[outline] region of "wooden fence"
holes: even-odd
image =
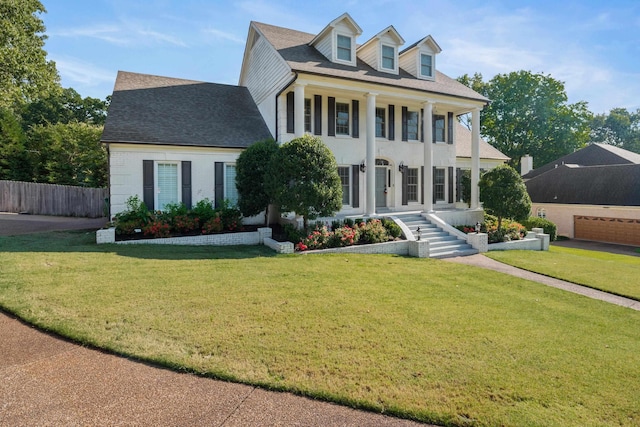
[[[26,213],[44,215],[67,216],[96,218],[105,216],[106,204],[105,199],[109,197],[108,189],[77,187],[73,186],[35,183],[0,180],[0,212]]]

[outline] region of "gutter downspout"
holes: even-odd
[[[281,94],[286,90],[296,81],[298,77],[298,73],[294,71],[293,73],[294,75],[292,79],[278,92],[276,93],[275,98],[275,139],[277,143],[278,141],[278,99]]]

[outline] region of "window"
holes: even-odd
[[[433,115],[433,142],[445,142],[445,115]]]
[[[537,217],[542,218],[546,218],[546,210],[543,208],[537,208]]]
[[[338,174],[339,174],[342,186],[342,205],[350,205],[350,167],[344,167],[340,166],[338,169]]]
[[[436,201],[445,201],[445,169],[439,168],[435,169],[434,186],[434,196]]]
[[[336,135],[349,135],[349,104],[336,102]]]
[[[391,70],[395,70],[395,50],[393,46],[382,45],[382,68]]]
[[[311,123],[311,99],[305,97],[304,102],[304,131],[307,132],[311,133],[312,132]]]
[[[406,170],[407,178],[407,202],[418,202],[418,168],[410,168]]]
[[[238,194],[236,184],[236,166],[233,164],[225,164],[225,177],[224,181],[225,187],[225,194],[224,198],[228,200],[233,206],[237,205],[238,201]]]
[[[385,128],[385,124],[386,112],[384,108],[376,108],[375,115],[376,128],[375,133],[376,131],[376,137],[384,138],[386,135]]]
[[[419,119],[419,115],[417,111],[407,111],[407,136],[408,140],[418,140]]]
[[[337,35],[337,59],[351,62],[352,58],[351,57],[351,37],[346,36],[342,35]]]
[[[421,54],[420,57],[420,70],[421,76],[426,77],[433,77],[433,59],[432,55],[425,54]]]
[[[178,181],[178,163],[157,163],[157,201],[156,205],[159,210],[164,210],[167,204],[174,204],[179,202]]]

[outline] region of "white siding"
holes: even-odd
[[[332,40],[333,36],[333,32],[327,32],[327,35],[318,41],[316,42],[315,46],[317,50],[325,56],[328,60],[333,61],[333,45]]]
[[[358,58],[365,62],[374,69],[378,69],[378,58],[379,42],[374,41],[358,51]]]
[[[416,77],[418,72],[417,68],[418,60],[416,56],[418,53],[417,49],[413,49],[400,56],[399,62],[399,66],[406,71],[412,75]]]
[[[262,36],[253,47],[248,58],[247,71],[243,79],[240,84],[247,87],[256,104],[262,103],[277,87],[281,87],[283,81],[286,81],[289,76],[291,71],[289,67],[269,43]],[[264,121],[268,121],[267,116]]]

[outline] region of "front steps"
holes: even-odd
[[[394,215],[406,225],[413,234],[417,240],[427,240],[429,243],[429,258],[444,258],[473,255],[480,252],[475,249],[465,241],[444,231],[439,227],[433,224],[427,219],[419,214],[410,214],[406,215]]]

